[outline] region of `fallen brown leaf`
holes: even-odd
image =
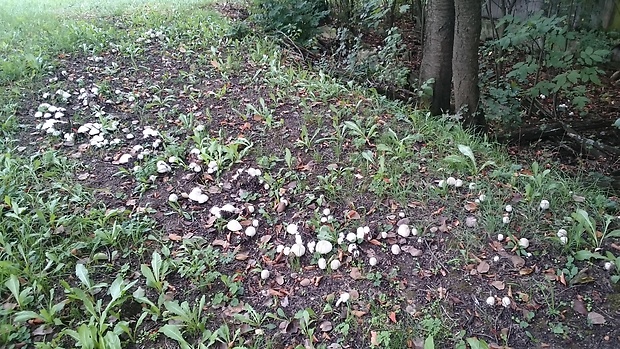
[[[600,325],[606,323],[606,319],[600,314],[595,312],[589,312],[587,316],[589,322],[594,325]]]
[[[417,257],[422,255],[423,253],[423,251],[412,246],[408,245],[401,247],[401,250],[407,253],[408,253],[414,257]]]
[[[350,275],[352,279],[357,280],[363,279],[363,276],[361,272],[358,267],[352,267],[351,270]]]
[[[490,284],[498,290],[503,290],[505,287],[505,285],[503,281],[501,281],[497,280],[490,283]]]
[[[229,242],[228,242],[224,240],[219,239],[215,239],[212,243],[213,246],[220,246],[225,249],[229,247],[230,246]]]
[[[510,258],[515,268],[520,268],[524,266],[525,264],[525,260],[521,257],[517,255],[511,255]]]
[[[490,265],[485,261],[481,261],[478,265],[476,269],[478,272],[479,273],[483,274],[488,272],[490,268]]]
[[[581,299],[577,299],[573,301],[573,310],[578,313],[583,315],[587,315],[588,313],[583,301]]]
[[[393,310],[392,312],[390,312],[388,316],[390,320],[394,323],[397,323],[396,314]]]
[[[181,241],[183,239],[182,236],[179,235],[174,233],[169,233],[168,236],[169,240],[174,241]]]

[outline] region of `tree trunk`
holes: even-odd
[[[455,9],[454,0],[428,0],[426,6],[426,16],[424,32],[424,37],[423,56],[420,71],[420,79],[419,83],[422,84],[430,79],[434,79],[433,90],[433,94],[430,100],[422,101],[423,107],[428,107],[432,115],[439,115],[443,112],[449,112],[450,108],[452,69],[452,54],[454,38],[454,27]],[[478,7],[479,17],[480,20],[480,7]]]
[[[455,0],[455,28],[453,58],[452,66],[455,97],[455,108],[463,117],[463,123],[465,127],[470,128],[484,125],[484,116],[478,108],[480,94],[478,84],[479,65],[478,60],[479,41],[481,28],[481,0]]]

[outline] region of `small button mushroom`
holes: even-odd
[[[292,252],[295,256],[300,257],[304,255],[305,253],[305,248],[303,244],[296,243],[291,247],[290,252]]]
[[[511,304],[511,300],[508,296],[504,296],[502,299],[502,306],[506,307],[506,308],[510,306]]]
[[[178,200],[178,195],[173,193],[172,192],[169,196],[168,201],[173,202],[177,202]]]
[[[456,179],[453,177],[448,177],[446,181],[446,184],[449,186],[455,186],[456,182]]]
[[[350,298],[350,294],[346,292],[342,294],[341,294],[339,298],[336,303],[336,306],[339,306],[340,304],[348,302],[348,301]]]
[[[502,234],[498,234],[497,236],[497,240],[500,242],[504,240],[504,235]]]
[[[530,243],[528,239],[526,238],[522,238],[520,239],[519,240],[518,245],[523,248],[526,249],[529,247]]]
[[[227,223],[227,229],[233,232],[236,232],[241,230],[242,228],[241,224],[236,220],[233,219]]]
[[[398,235],[399,235],[406,238],[407,237],[410,235],[411,231],[410,227],[406,224],[401,224],[400,226],[399,224],[397,231]]]
[[[505,215],[502,219],[503,224],[509,224],[510,222],[510,217],[506,216]]]
[[[513,207],[510,205],[506,205],[505,207],[505,211],[509,213],[513,211]]]
[[[391,252],[395,255],[396,255],[400,254],[401,250],[400,246],[395,244],[391,246]]]
[[[490,306],[494,306],[496,302],[495,297],[493,296],[489,296],[486,300],[486,304]]]
[[[286,229],[287,233],[292,234],[297,234],[298,232],[298,228],[297,224],[292,223],[288,225],[287,225]]]
[[[541,210],[545,210],[549,209],[550,204],[548,200],[544,200],[544,199],[540,202],[539,206]]]
[[[327,268],[327,262],[325,258],[320,258],[318,261],[318,267],[323,270]]]
[[[376,257],[370,257],[369,260],[369,264],[372,266],[376,266],[378,262]]]
[[[341,266],[341,262],[337,259],[335,259],[330,262],[330,267],[332,270],[336,270]]]
[[[346,240],[350,242],[355,242],[357,239],[357,235],[354,233],[351,232],[346,235]]]
[[[265,280],[265,279],[269,278],[270,274],[270,271],[265,269],[263,270],[262,270],[260,274],[261,278],[261,279]]]
[[[365,235],[364,227],[358,227],[356,231],[356,236],[358,240],[363,240]]]
[[[256,235],[256,228],[252,226],[248,226],[245,230],[245,235],[249,237],[252,237]]]

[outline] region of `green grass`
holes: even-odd
[[[471,297],[481,300],[476,310],[482,320],[494,325],[510,310],[483,308],[490,291],[486,282],[469,275],[478,258],[491,259],[495,252],[487,249],[500,233],[513,239],[504,246],[527,259],[528,253],[566,270],[567,281],[582,267],[610,260],[620,264],[611,251],[592,252],[620,234],[605,228],[606,214],[617,212],[617,204],[595,188],[585,188],[550,166],[531,162],[515,164],[502,147],[466,133],[452,118],[439,119],[351,84],[345,84],[323,73],[300,68],[270,40],[250,36],[235,41],[226,36],[228,24],[201,1],[54,1],[46,2],[6,2],[0,5],[1,81],[6,88],[0,94],[0,298],[6,301],[0,311],[0,346],[111,348],[172,345],[183,348],[229,347],[271,348],[283,343],[327,348],[328,342],[321,335],[325,326],[334,343],[367,345],[375,337],[377,347],[401,348],[421,339],[438,347],[474,347],[478,333],[460,327],[461,308],[456,313],[442,293],[461,297],[465,308]],[[107,174],[111,184],[98,182],[94,189],[77,179],[87,172],[104,181],[94,164],[108,156],[114,158],[128,151],[124,144],[86,151],[82,162],[71,157],[76,148],[58,147],[62,139],[33,132],[38,121],[29,114],[44,100],[42,94],[98,87],[101,99],[112,103],[80,107],[79,103],[45,100],[67,107],[69,113],[75,109],[74,129],[87,122],[118,125],[108,135],[123,137],[121,130],[134,122],[159,128],[162,146]],[[244,206],[244,223],[257,219],[262,230],[256,238],[229,233],[223,217],[212,221],[205,206],[199,206],[182,198],[183,191],[189,192],[197,184],[209,189],[212,202],[227,194],[217,192],[250,166],[263,170],[249,190],[238,194]],[[338,237],[372,224],[375,234],[394,232],[399,211],[410,215],[420,238],[410,237],[408,243],[426,251],[422,257],[391,256],[390,243],[360,245],[375,250],[388,264],[371,267]],[[338,259],[336,249],[345,256],[340,271],[321,272],[315,267],[319,256],[278,257],[277,245],[289,238],[277,232],[290,223],[299,222],[305,237],[329,239],[336,247],[328,259]],[[48,80],[59,74],[55,66],[85,74],[99,53],[108,59],[95,70],[91,81]],[[327,294],[310,294],[310,288],[297,287],[304,276],[320,275]],[[562,292],[546,289],[547,314],[557,314]],[[218,169],[209,175],[195,176],[189,162],[199,158],[205,172],[209,161],[216,161]],[[528,277],[514,278],[508,281],[514,293],[536,290]],[[182,221],[183,232],[165,230],[153,217]],[[157,172],[157,162],[169,161],[173,175],[166,183]],[[292,286],[295,306],[285,306],[289,299],[271,294]],[[337,297],[356,288],[359,298],[336,306]],[[166,37],[149,45],[138,39],[153,30]],[[465,181],[464,187],[438,186],[437,181],[455,177]],[[555,233],[559,228],[567,228],[570,244],[562,245]],[[514,239],[527,237],[534,249],[520,248]],[[347,268],[357,267],[361,280],[352,281]],[[464,227],[468,215],[477,217],[477,227]],[[511,203],[510,224],[504,224],[505,205]],[[63,59],[76,58],[80,67],[63,65]],[[539,209],[540,200],[549,198],[551,210]],[[280,110],[289,107],[300,116],[296,119]],[[260,279],[261,271],[271,270],[271,279]],[[249,90],[255,93],[239,99],[239,91]],[[182,197],[173,203],[166,200],[169,194]],[[272,281],[279,272],[284,286]],[[147,198],[156,206],[139,206]],[[163,61],[178,64],[160,69]],[[416,286],[418,279],[427,280],[423,287]]]

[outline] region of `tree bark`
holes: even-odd
[[[484,126],[484,116],[478,107],[480,95],[478,83],[479,64],[478,59],[479,41],[481,29],[481,0],[455,0],[455,27],[453,57],[452,65],[455,100],[455,109],[460,112],[463,118],[463,123],[466,128],[471,128],[480,126]]]
[[[433,90],[433,94],[429,101],[428,99],[422,102],[422,107],[428,107],[432,115],[439,115],[450,110],[450,105],[452,81],[452,54],[454,39],[455,7],[455,0],[428,0],[426,6],[426,18],[424,32],[424,39],[423,54],[420,71],[420,79],[419,83],[422,84],[432,78],[434,79]],[[477,8],[480,16],[480,7]]]

